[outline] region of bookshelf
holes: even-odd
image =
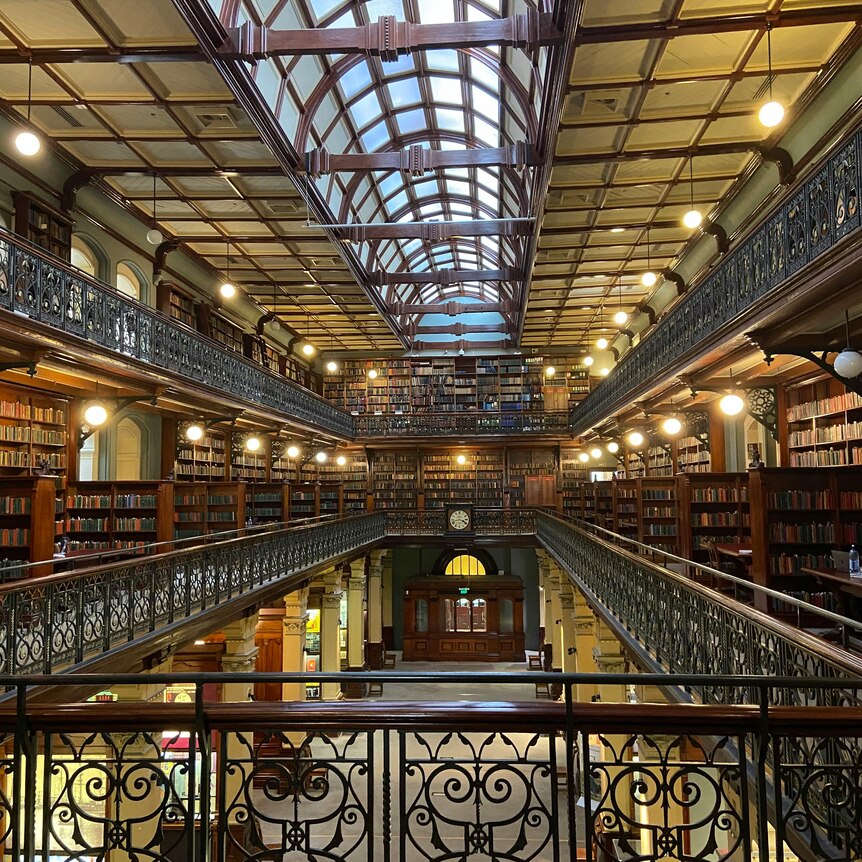
[[[339,514],[343,512],[344,506],[343,487],[341,483],[335,482],[321,482],[319,485],[319,497],[318,514],[322,516]]]
[[[290,503],[290,485],[283,483],[259,483],[246,485],[246,520],[251,519],[252,524],[283,523],[289,519]]]
[[[677,445],[677,462],[681,471],[687,473],[709,473],[711,469],[711,457],[708,437],[702,438],[687,436],[680,439]]]
[[[248,452],[241,443],[241,438],[232,434],[232,447],[230,463],[230,477],[232,482],[252,482],[256,483],[265,482],[270,478],[268,466],[269,458],[269,444],[265,439],[260,448],[257,452]]]
[[[671,444],[652,446],[648,449],[646,469],[646,476],[653,476],[668,477],[674,475],[675,469],[673,461],[673,449]]]
[[[627,478],[636,478],[646,476],[646,471],[647,463],[642,452],[636,451],[628,451],[625,456],[625,472]]]
[[[319,513],[319,492],[320,486],[316,483],[301,483],[290,487],[290,506],[289,510],[290,520],[310,518],[316,517]]]
[[[706,542],[741,544],[749,542],[751,537],[751,521],[748,497],[748,473],[719,473],[687,472],[677,476],[680,517],[680,538],[681,556],[703,563],[710,562]]]
[[[173,536],[174,512],[174,483],[149,481],[107,482],[94,481],[69,484],[66,494],[66,511],[67,555],[72,556],[106,550],[135,550],[148,544],[170,540]]]
[[[505,461],[503,451],[498,449],[485,449],[474,452],[428,452],[423,457],[423,481],[425,509],[443,508],[449,502],[471,502],[480,507],[497,508],[502,507],[505,484]],[[459,464],[457,460],[459,454],[465,456],[465,464]]]
[[[662,551],[678,554],[680,550],[679,511],[676,479],[672,477],[644,477],[637,480],[640,512],[640,541]]]
[[[862,464],[862,397],[831,380],[824,380],[788,391],[787,428],[788,465],[792,467],[821,467]]]
[[[625,537],[640,541],[642,526],[641,496],[639,488],[640,479],[632,478],[614,480],[612,484],[613,504],[613,527],[614,531]]]
[[[534,477],[552,477],[556,483],[557,466],[554,449],[532,449],[513,449],[508,452],[508,480],[509,506],[513,508],[526,506],[526,487],[528,479]]]
[[[174,285],[170,285],[170,290],[168,300],[168,311],[171,318],[180,322],[193,329],[196,328],[196,319],[195,304],[191,297]]]
[[[478,507],[488,507],[495,508],[503,506],[503,495],[505,484],[505,459],[503,450],[490,450],[486,449],[475,453],[472,459],[476,474],[476,491],[475,502]],[[468,458],[468,463],[472,460]]]
[[[22,563],[51,560],[64,529],[63,500],[57,497],[57,479],[51,477],[4,479],[0,493],[0,581],[12,576],[9,567]]]
[[[65,401],[36,395],[26,395],[12,389],[0,389],[0,479],[36,475],[44,469],[58,475],[65,475],[67,464],[67,428],[68,406]]]
[[[241,328],[237,326],[221,315],[214,313],[210,317],[210,333],[212,338],[221,345],[229,349],[241,354],[243,353],[243,332]]]
[[[205,433],[201,440],[193,443],[187,440],[181,431],[178,436],[175,476],[177,481],[192,481],[196,482],[207,481],[223,481],[226,477],[225,451],[226,435],[221,432],[209,430]]]
[[[348,514],[355,514],[366,510],[368,505],[368,479],[366,454],[363,450],[352,450],[345,453],[347,461],[343,468],[335,465],[333,470],[331,461],[329,475],[333,478],[340,478],[343,488],[343,501],[344,511]]]
[[[417,450],[376,450],[373,455],[372,466],[374,509],[416,509],[419,505],[419,459]],[[433,507],[426,492],[425,503],[426,507]],[[432,494],[431,499],[436,501],[436,497]]]
[[[245,526],[246,522],[245,502],[246,494],[244,482],[228,482],[226,483],[206,483],[205,488],[205,524],[207,533],[212,533],[239,529]]]
[[[563,514],[574,517],[583,517],[583,508],[581,488],[587,478],[587,467],[578,459],[579,449],[561,448],[560,457],[560,487],[562,498],[562,506]]]
[[[174,537],[182,539],[203,534],[207,531],[206,505],[207,501],[207,485],[203,483],[189,483],[176,483],[174,490]]]
[[[592,493],[592,506],[594,521],[596,525],[605,529],[613,529],[613,482],[608,480],[590,482]]]
[[[15,210],[15,232],[25,238],[30,242],[68,263],[71,261],[71,247],[73,220],[51,207],[36,200],[29,195],[19,191],[12,191]]]

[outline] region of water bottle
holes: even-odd
[[[853,544],[851,546],[848,557],[849,561],[849,573],[852,575],[860,575],[860,557],[859,552]]]

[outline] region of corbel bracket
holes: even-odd
[[[109,399],[99,398],[98,400],[112,407],[107,420],[101,425],[91,427],[83,421],[78,428],[78,450],[82,448],[87,439],[95,432],[106,427],[117,419],[124,410],[132,404],[146,401],[150,402],[152,406],[156,406],[157,400],[157,395],[138,396],[115,399]]]

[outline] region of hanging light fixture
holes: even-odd
[[[300,449],[296,445],[292,445],[288,447],[287,452],[288,458],[292,459],[296,459],[300,454]]]
[[[336,459],[336,464],[340,467],[342,467],[346,465],[347,461],[346,457],[343,455],[339,455]]]
[[[317,463],[322,464],[328,460],[328,456],[326,452],[320,449],[314,456]]]
[[[609,453],[614,454],[618,453],[620,446],[616,441],[611,441],[607,443],[606,448]]]
[[[850,347],[849,311],[845,310],[845,326],[846,342],[847,346],[836,357],[833,363],[833,368],[836,374],[845,379],[851,379],[862,374],[862,354]]]
[[[695,229],[699,227],[703,220],[702,214],[696,209],[694,201],[693,168],[693,157],[689,156],[690,190],[690,209],[685,214],[682,219],[684,226],[690,229]]]
[[[277,288],[276,284],[273,282],[273,297],[272,312],[273,316],[270,322],[270,327],[273,332],[278,332],[281,328],[281,324],[276,314]]]
[[[679,419],[673,416],[664,420],[662,427],[663,432],[669,436],[676,436],[682,429],[682,424]]]
[[[780,124],[784,118],[785,110],[782,104],[774,99],[773,94],[773,80],[772,65],[771,42],[771,31],[772,27],[771,23],[767,22],[766,26],[768,61],[768,78],[769,100],[761,106],[758,115],[760,123],[767,128],[772,128]]]
[[[236,289],[230,279],[230,243],[228,239],[226,246],[226,275],[224,283],[220,286],[219,291],[220,295],[226,299],[232,299],[236,294]]]
[[[628,314],[622,310],[622,282],[619,280],[618,287],[618,293],[619,307],[614,316],[614,322],[618,325],[623,326],[628,320]]]
[[[603,453],[600,447],[595,447],[591,449],[590,454],[593,459],[597,460],[601,458]]]
[[[94,428],[101,426],[107,421],[109,414],[108,410],[102,402],[97,400],[89,403],[85,408],[83,412],[83,419],[87,426]]]
[[[652,271],[650,259],[650,227],[648,223],[646,230],[647,262],[647,270],[641,275],[641,283],[646,287],[651,287],[655,285],[657,281],[657,277],[656,273]]]
[[[191,442],[196,442],[202,439],[204,435],[204,428],[202,424],[198,422],[193,422],[185,428],[184,437]]]
[[[369,369],[367,373],[367,377],[372,380],[375,380],[378,376],[378,372],[376,369],[372,368],[370,369]]]
[[[628,436],[627,440],[632,447],[636,448],[641,446],[644,442],[644,436],[641,432],[637,431],[632,431]]]
[[[602,367],[600,370],[600,374],[603,376],[608,376],[610,372],[610,368],[606,367]]]
[[[337,362],[331,360],[327,362],[326,367],[327,372],[332,374],[336,373],[339,369]]]
[[[32,87],[32,76],[33,72],[31,59],[28,65],[28,88],[27,111],[27,128],[19,131],[15,138],[15,144],[16,148],[20,154],[29,157],[35,156],[41,148],[41,142],[39,138],[31,129]]]
[[[303,344],[301,350],[304,355],[309,358],[313,356],[316,352],[316,347],[310,342],[310,311],[307,314],[307,330],[305,342]]]
[[[584,365],[589,368],[593,365],[595,360],[592,356],[588,354],[588,355],[584,357],[583,362]]]
[[[743,399],[736,393],[729,393],[722,397],[719,402],[719,408],[726,416],[736,416],[744,409],[745,403]],[[733,386],[733,378],[732,369],[729,369],[730,385]]]
[[[554,366],[547,366],[544,372],[546,377],[551,377],[555,376],[556,370]]]
[[[600,350],[605,350],[609,345],[608,339],[602,335],[596,340],[596,347]],[[604,306],[600,305],[599,312],[600,318],[599,322],[600,328],[600,332],[602,331],[603,313],[603,307]]]
[[[245,449],[249,452],[256,452],[260,450],[262,444],[260,438],[254,434],[250,434],[245,441]]]
[[[159,245],[164,239],[162,232],[158,229],[157,222],[157,175],[154,170],[153,177],[153,193],[152,202],[153,226],[146,234],[146,239],[149,244],[154,245]]]
[[[586,464],[589,460],[589,455],[585,452],[581,452],[578,457],[581,462]]]

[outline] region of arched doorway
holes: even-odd
[[[116,481],[136,481],[141,479],[141,469],[143,445],[143,435],[141,427],[134,419],[126,417],[118,422],[116,428]]]

